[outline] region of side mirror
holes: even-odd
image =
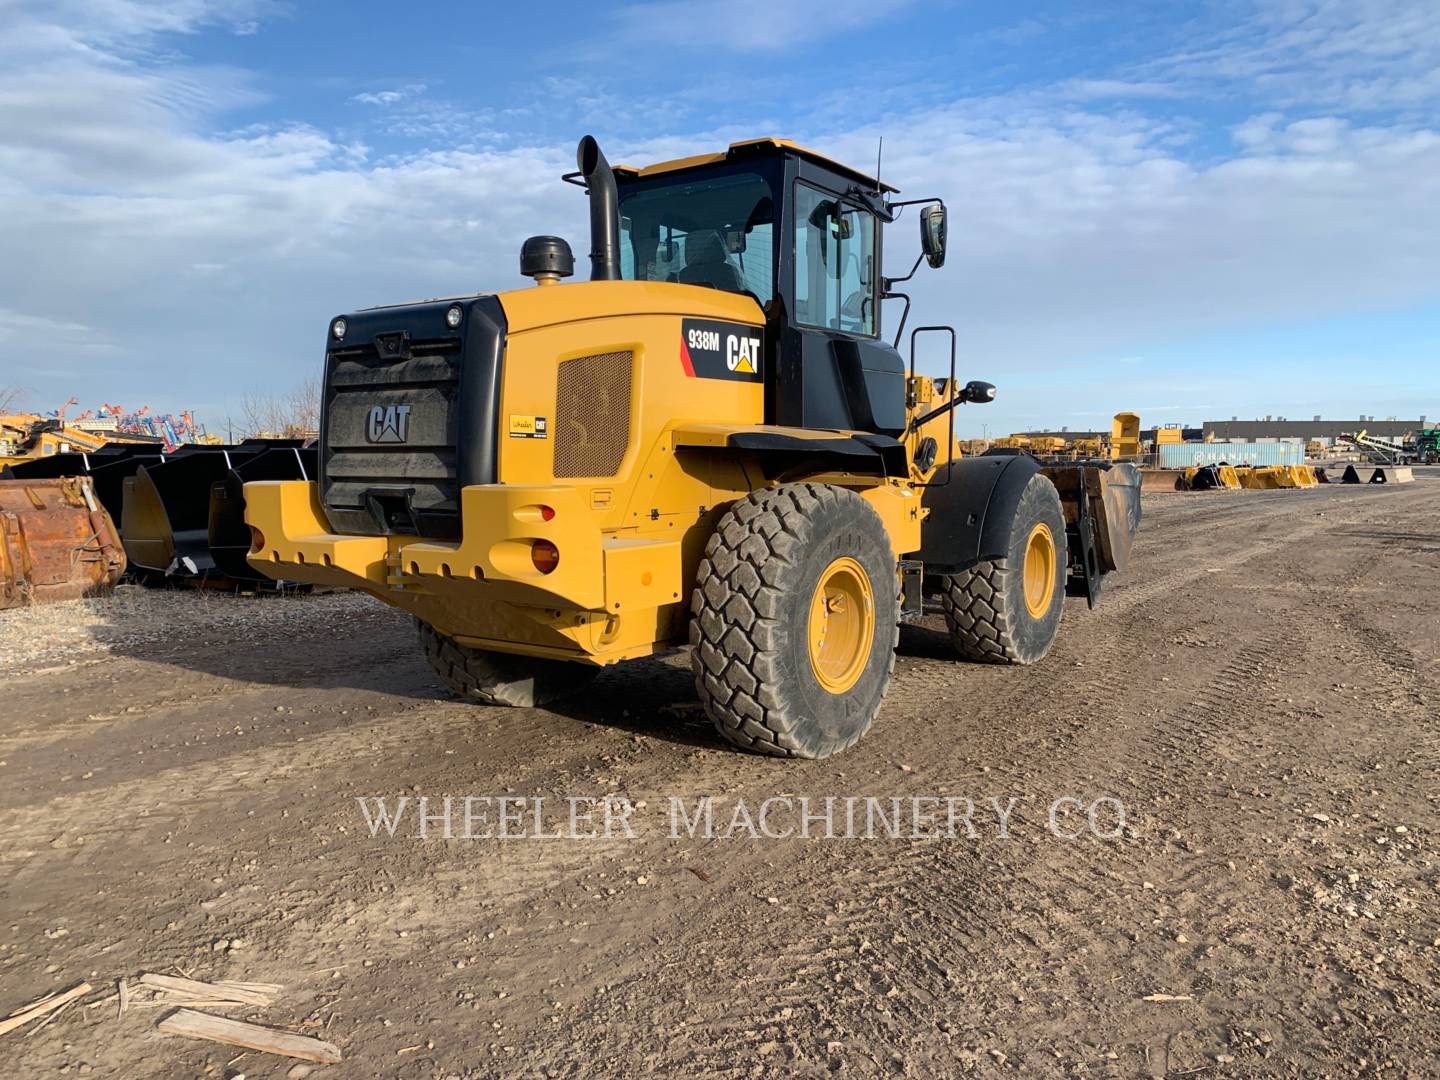
[[[993,384],[977,380],[968,382],[961,391],[960,396],[961,401],[978,404],[993,402],[997,391]]]
[[[943,203],[936,203],[924,207],[920,214],[921,239],[923,252],[929,266],[937,269],[943,266],[946,252],[946,210]]]

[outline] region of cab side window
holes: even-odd
[[[844,203],[833,195],[803,183],[796,182],[795,272],[796,320],[803,325],[869,336],[875,335],[875,243],[876,223],[872,214]]]

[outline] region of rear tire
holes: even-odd
[[[580,691],[598,674],[598,669],[577,663],[476,649],[460,644],[417,619],[418,632],[426,658],[444,683],[463,698],[494,706],[535,707],[544,705]]]
[[[851,490],[822,484],[796,483],[756,492],[732,505],[708,541],[692,599],[692,668],[699,697],[720,734],[741,748],[778,756],[822,758],[848,748],[868,730],[881,705],[893,668],[899,628],[896,566],[887,531],[873,508]]]
[[[1046,656],[1058,633],[1066,593],[1067,555],[1065,521],[1058,493],[1049,478],[1038,474],[1030,478],[1012,519],[1006,556],[983,562],[957,574],[943,577],[941,599],[953,645],[963,658],[987,663],[1032,664]]]

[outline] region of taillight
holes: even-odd
[[[555,517],[555,512],[552,507],[542,504],[539,508],[541,519],[546,522],[550,521]]]
[[[263,532],[251,524],[249,528],[251,536],[251,553],[257,553],[265,548],[265,538]]]
[[[533,542],[531,552],[532,562],[536,569],[543,574],[550,574],[557,568],[559,560],[559,551],[551,541],[541,539]]]

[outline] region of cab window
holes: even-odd
[[[796,321],[803,325],[871,336],[875,335],[875,217],[870,213],[847,204],[833,195],[797,181],[795,200],[795,271]]]
[[[762,305],[774,295],[773,259],[774,203],[768,181],[755,173],[740,173],[697,181],[647,184],[630,190],[621,189],[621,275],[623,279],[676,282],[753,295]]]

